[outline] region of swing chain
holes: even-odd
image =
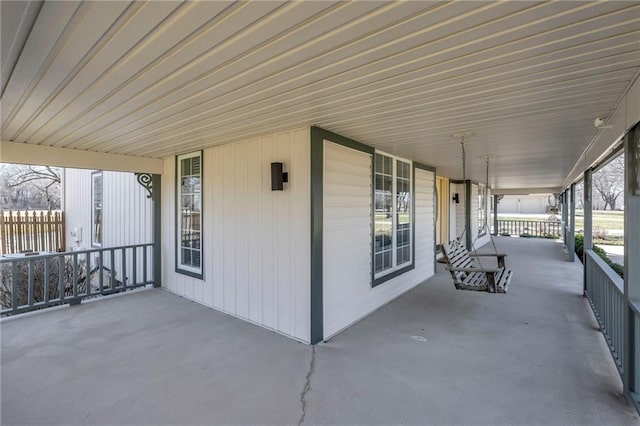
[[[487,157],[486,160],[486,169],[485,182],[485,186],[487,190],[489,187],[489,157]]]
[[[464,141],[464,137],[462,137],[460,141],[462,153],[462,166],[463,178],[463,182],[467,181],[466,180],[466,155]]]

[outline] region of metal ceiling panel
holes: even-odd
[[[560,186],[597,132],[592,125],[594,116],[608,116],[640,70],[640,2],[167,2],[44,2],[23,46],[3,47],[2,58],[15,56],[15,64],[2,97],[2,140],[42,145],[158,158],[302,126],[318,125],[386,151],[438,167],[440,174],[460,178],[459,143],[451,134],[462,131],[474,132],[467,141],[472,179],[484,176],[484,157],[491,156],[491,184],[499,188]],[[19,41],[20,25],[11,25],[24,8],[2,15],[3,35]]]

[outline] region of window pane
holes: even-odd
[[[374,272],[377,273],[383,270],[382,259],[382,253],[376,253],[374,257]]]
[[[397,266],[410,261],[410,252],[411,236],[410,232],[411,222],[411,203],[410,180],[410,168],[408,163],[401,161],[396,161],[396,168],[397,173],[396,184],[396,234],[397,238],[396,251],[396,256]]]
[[[92,175],[92,195],[93,199],[92,206],[93,207],[92,214],[92,244],[102,245],[102,224],[103,202],[103,177],[102,172],[94,172]]]
[[[183,176],[187,176],[191,174],[191,160],[190,158],[186,158],[181,161],[181,172]]]
[[[384,168],[384,173],[387,174],[391,175],[392,173],[392,161],[391,157],[383,156]]]
[[[392,169],[390,165],[390,158],[382,155],[376,154],[375,159],[376,170],[375,171],[375,216],[374,221],[375,229],[374,260],[374,271],[379,272],[391,267],[390,256],[392,250],[393,228],[392,220],[393,210],[392,174]]]

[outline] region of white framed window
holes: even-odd
[[[92,196],[91,200],[92,210],[92,225],[91,240],[92,246],[96,246],[101,247],[103,243],[103,198],[104,200],[103,191],[103,175],[102,171],[96,171],[91,173],[92,189]]]
[[[486,235],[487,227],[487,189],[485,184],[479,183],[478,186],[478,212],[477,210],[478,218],[478,236],[482,236]]]
[[[176,156],[176,208],[176,226],[177,230],[176,241],[176,271],[199,278],[203,277],[202,256],[202,151]]]
[[[380,278],[409,266],[413,265],[413,184],[413,168],[411,162],[387,154],[376,152],[374,167],[374,240],[373,267],[374,279]]]

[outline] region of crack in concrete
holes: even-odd
[[[307,406],[306,397],[311,388],[310,384],[315,365],[316,349],[315,345],[313,345],[312,350],[310,366],[306,376],[304,388],[300,394],[300,399],[302,414],[297,424],[298,426],[302,425],[305,419],[306,415],[306,404]]]

